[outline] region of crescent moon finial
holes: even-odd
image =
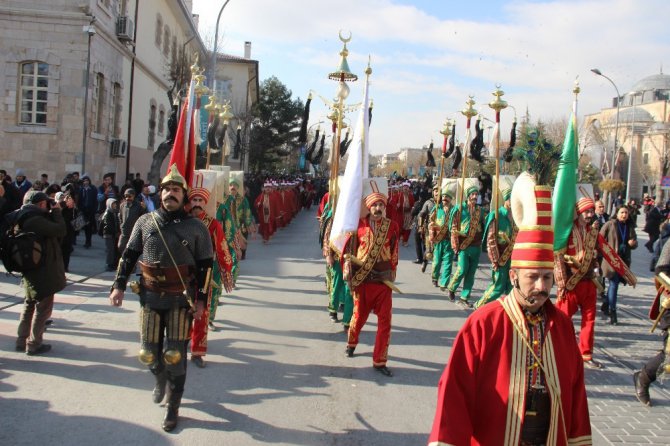
[[[351,31],[349,31],[349,36],[348,38],[344,38],[342,35],[342,30],[340,30],[339,33],[339,38],[342,42],[346,44],[347,43],[351,40],[352,36]]]

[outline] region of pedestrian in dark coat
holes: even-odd
[[[617,211],[616,217],[610,220],[601,228],[600,233],[605,239],[610,247],[616,249],[617,253],[629,268],[630,266],[632,257],[631,250],[638,248],[637,237],[634,224],[630,217],[629,211],[627,206],[621,206]],[[617,313],[616,311],[617,305],[618,288],[620,283],[626,284],[625,279],[615,271],[607,261],[601,261],[601,269],[604,277],[608,278],[609,284],[607,293],[610,324],[614,325],[618,325]]]
[[[660,225],[663,221],[663,217],[660,209],[656,204],[649,212],[647,215],[645,225],[643,231],[649,234],[649,241],[645,245],[649,252],[653,253],[653,244],[658,238],[660,234]]]
[[[51,350],[51,345],[43,343],[43,334],[45,330],[46,322],[50,317],[52,312],[55,293],[65,288],[66,280],[60,244],[62,239],[66,234],[66,227],[59,204],[50,202],[47,195],[38,191],[28,191],[24,197],[24,205],[17,212],[17,218],[23,218],[21,226],[23,230],[36,233],[44,237],[44,263],[35,270],[23,272],[22,282],[25,292],[25,299],[19,322],[16,344],[16,351],[25,351],[29,355],[42,354]]]
[[[106,202],[106,210],[101,219],[101,234],[105,240],[106,250],[106,262],[107,270],[111,271],[115,270],[118,259],[118,242],[120,234],[120,228],[118,218],[118,204],[116,198],[108,198]]]

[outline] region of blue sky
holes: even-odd
[[[552,120],[567,117],[571,111],[573,82],[578,77],[582,91],[579,98],[579,114],[592,113],[609,104],[616,91],[608,81],[591,73],[590,69],[596,67],[613,79],[622,94],[630,89],[638,79],[658,73],[662,65],[670,71],[670,35],[667,31],[670,4],[667,0],[477,1],[342,0],[338,2],[315,0],[230,0],[223,13],[219,30],[223,37],[221,52],[242,56],[244,41],[252,41],[252,58],[259,61],[261,80],[275,75],[296,95],[305,100],[310,88],[328,99],[335,95],[336,82],[327,79],[327,74],[338,65],[341,46],[337,32],[351,33],[349,66],[360,78],[352,85],[348,103],[359,102],[363,91],[364,70],[370,55],[372,70],[370,93],[375,105],[370,133],[372,154],[394,152],[403,147],[422,147],[434,139],[439,146],[442,137],[438,132],[447,118],[456,119],[458,138],[464,139],[465,119],[459,114],[470,94],[475,96],[476,107],[488,119],[495,117],[487,104],[497,83],[505,92],[505,98],[521,117],[528,107],[532,119]],[[200,14],[200,33],[212,40],[216,16],[224,0],[194,0],[194,13]],[[324,118],[328,110],[319,99],[314,98],[310,124]],[[515,112],[510,108],[502,112],[502,132],[507,135]]]

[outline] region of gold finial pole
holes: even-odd
[[[215,114],[218,113],[217,109],[218,105],[216,102],[216,98],[214,95],[210,95],[208,104],[205,107],[209,115],[209,123],[213,122]],[[208,140],[207,145],[206,169],[209,169],[210,165],[211,151],[212,148],[209,146],[209,142]]]
[[[338,81],[337,99],[334,105],[334,110],[337,114],[336,130],[331,155],[330,191],[329,198],[333,212],[335,211],[338,189],[338,181],[341,133],[343,123],[344,111],[344,103],[349,94],[350,90],[345,81],[355,81],[359,78],[350,71],[347,60],[348,53],[347,44],[351,39],[351,32],[347,38],[342,37],[342,33],[340,30],[339,37],[343,43],[343,47],[339,54],[341,55],[340,63],[334,72],[328,74],[329,79]]]
[[[466,117],[466,146],[470,143],[471,125],[471,118],[477,115],[477,111],[474,107],[475,103],[474,96],[469,96],[469,98],[466,102],[467,107],[460,112]],[[467,161],[468,157],[467,153],[463,153],[463,161],[461,181],[461,187],[458,195],[458,200],[459,210],[462,203],[464,191],[466,170],[467,170]],[[468,147],[464,147],[464,151],[466,151]]]
[[[446,148],[448,144],[448,139],[451,133],[451,123],[449,119],[447,119],[444,125],[444,129],[439,132],[444,136],[443,147],[441,152],[440,161],[440,170],[438,186],[440,203],[442,198],[442,183],[444,176],[444,168]]]
[[[498,219],[500,179],[500,112],[508,106],[507,102],[500,98],[505,94],[500,88],[500,85],[496,85],[496,90],[492,93],[496,99],[489,103],[489,107],[495,111],[495,121],[497,129],[495,144],[495,166],[496,190],[492,191],[493,195],[494,219],[494,226],[496,237],[498,232]]]

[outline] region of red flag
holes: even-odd
[[[195,167],[196,150],[195,141],[195,127],[196,123],[194,117],[195,106],[194,83],[192,79],[189,89],[189,94],[182,108],[168,167],[168,174],[171,165],[176,164],[178,170],[185,179],[188,185],[192,184]]]

